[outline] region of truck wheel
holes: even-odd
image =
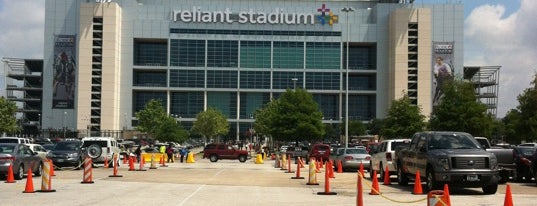
[[[211,154],[209,158],[211,162],[217,162],[218,160],[218,156],[216,154],[212,154],[212,156]]]
[[[246,160],[247,159],[245,155],[240,155],[238,159],[241,163],[244,163]]]
[[[35,172],[35,176],[38,177],[42,175],[43,168],[42,165],[44,163],[40,162],[39,161],[37,168]]]
[[[492,184],[494,185],[490,185],[482,187],[483,192],[486,194],[495,194],[497,192],[498,184]]]
[[[537,185],[537,172],[535,172],[535,182]]]
[[[370,162],[370,164],[369,171],[368,171],[370,175],[371,180],[373,180],[374,176],[373,175],[374,170],[372,162]]]
[[[385,173],[382,163],[380,163],[379,166],[379,171],[380,169],[379,176],[380,174],[379,181],[382,182],[384,181],[384,177]]]
[[[440,188],[439,184],[437,183],[435,179],[434,172],[432,169],[428,168],[426,172],[426,183],[428,191],[436,190]]]
[[[17,180],[22,180],[20,179],[24,178],[24,168],[23,164],[21,164],[18,169],[18,171],[14,172],[14,179]]]
[[[407,186],[408,184],[408,178],[404,172],[402,171],[402,167],[399,163],[398,165],[397,170],[397,180],[399,185],[403,186]]]

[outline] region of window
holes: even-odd
[[[222,40],[209,40],[207,47],[207,67],[238,67],[238,41]]]
[[[205,67],[205,40],[184,40],[172,39],[170,44],[170,65],[173,66],[198,67]]]
[[[167,40],[163,40],[135,39],[134,44],[134,65],[147,66],[167,66]]]
[[[304,46],[303,42],[274,42],[273,55],[273,68],[301,69],[305,68],[304,67]]]

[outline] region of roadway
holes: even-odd
[[[114,173],[112,168],[92,168],[94,184],[81,184],[83,174],[83,170],[64,169],[55,171],[56,176],[52,177],[52,188],[57,192],[43,193],[21,193],[25,190],[26,178],[11,184],[0,182],[0,205],[108,205],[156,205],[203,206],[228,205],[239,206],[264,205],[268,206],[283,205],[341,205],[352,206],[356,205],[357,184],[357,172],[335,173],[335,178],[330,179],[330,190],[338,195],[317,195],[318,192],[324,192],[324,173],[317,173],[317,180],[320,185],[306,185],[308,178],[308,170],[302,169],[300,175],[306,179],[291,179],[296,173],[287,173],[279,168],[274,168],[274,160],[267,160],[262,164],[254,164],[253,159],[243,163],[233,160],[221,160],[215,163],[211,163],[206,159],[197,159],[195,163],[172,163],[165,167],[161,167],[157,163],[158,169],[148,169],[149,163],[144,166],[147,171],[128,171],[128,165],[122,165],[117,172],[124,177],[108,177]],[[403,187],[397,185],[395,176],[392,176],[392,184],[388,186],[379,181],[381,195],[368,195],[371,190],[366,183],[370,184],[370,178],[366,179],[363,188],[364,205],[427,205],[426,195],[412,195],[413,185]],[[486,206],[503,205],[506,189],[505,184],[499,186],[497,194],[491,195],[484,195],[480,188],[470,189],[462,189],[450,188],[450,197],[452,205],[481,205]],[[514,205],[535,205],[534,201],[537,196],[537,187],[534,182],[529,183],[510,183]],[[41,189],[41,177],[33,177],[33,185],[35,190]],[[137,163],[135,169],[140,168]],[[297,166],[293,165],[293,172]],[[403,202],[419,201],[412,203]]]

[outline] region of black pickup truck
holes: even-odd
[[[499,179],[497,159],[492,153],[485,151],[482,147],[470,134],[462,132],[436,131],[414,133],[409,147],[398,150],[396,168],[397,166],[397,177],[399,185],[407,185],[410,178],[414,179],[417,172],[419,171],[420,177],[426,180],[428,191],[440,189],[445,184],[456,187],[481,187],[485,194],[495,194],[497,190]]]

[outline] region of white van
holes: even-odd
[[[25,144],[29,144],[31,143],[29,139],[25,138],[15,137],[0,137],[0,143],[14,143]]]

